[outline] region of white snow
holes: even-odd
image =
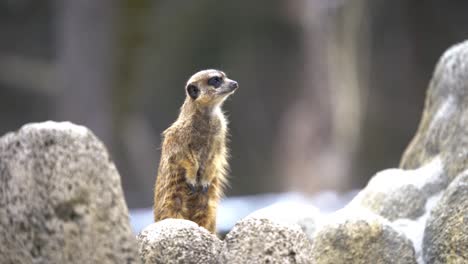
[[[382,171],[378,173],[370,180],[366,189],[374,191],[383,191],[400,187],[406,185],[410,184],[415,186],[416,188],[420,189],[429,183],[433,183],[441,180],[441,176],[443,171],[443,166],[441,158],[438,156],[432,160],[432,161],[421,167],[417,169],[413,170],[393,169],[389,169]]]
[[[323,226],[344,224],[345,222],[364,219],[370,221],[374,221],[376,220],[385,224],[390,225],[390,222],[384,218],[374,213],[366,208],[358,206],[346,206],[346,207],[337,211],[332,214],[327,215],[321,219],[322,221],[318,223],[318,228],[322,228]]]
[[[396,230],[401,232],[405,234],[405,236],[411,240],[414,246],[418,263],[423,264],[422,253],[422,245],[424,233],[426,222],[429,216],[432,209],[442,197],[443,191],[429,198],[426,203],[425,208],[425,213],[416,220],[406,219],[399,219],[393,222],[392,225]]]
[[[295,217],[303,215],[312,215],[319,212],[324,213],[333,212],[345,206],[355,195],[358,191],[353,191],[343,194],[339,194],[333,191],[324,191],[312,196],[308,196],[304,194],[291,192],[287,193],[269,194],[265,194],[248,196],[228,197],[222,200],[218,209],[217,222],[217,229],[222,232],[231,230],[235,223],[256,211],[264,208],[268,208],[264,213],[268,213],[270,218],[276,218],[282,221],[289,221]],[[144,208],[140,209],[130,209],[130,219],[133,230],[136,234],[153,222],[153,214],[151,208]],[[302,210],[306,208],[310,208],[311,212],[301,212],[291,215],[294,208]],[[282,208],[276,211],[275,208]],[[284,215],[286,211],[289,215]]]
[[[247,218],[265,218],[273,220],[276,222],[287,224],[297,224],[298,220],[310,218],[315,219],[320,215],[319,210],[315,207],[310,204],[305,198],[301,201],[291,201],[293,200],[280,201],[276,203],[256,211],[248,215]]]

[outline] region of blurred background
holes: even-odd
[[[127,203],[130,208],[147,208],[152,206],[153,190],[160,152],[161,132],[175,120],[185,96],[184,87],[186,80],[198,70],[209,68],[221,69],[240,83],[240,88],[224,106],[230,120],[231,142],[231,185],[227,192],[227,197],[276,193],[296,192],[310,195],[327,190],[343,193],[363,187],[376,171],[397,166],[401,155],[416,130],[423,106],[425,91],[436,62],[445,49],[468,37],[468,1],[303,0],[297,1],[277,0],[239,1],[125,0],[118,1],[70,0],[57,1],[0,0],[0,134],[16,130],[25,123],[49,120],[67,120],[89,127],[107,146],[120,172]]]

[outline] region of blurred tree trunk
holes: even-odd
[[[153,190],[158,164],[158,144],[159,134],[152,131],[149,121],[144,114],[144,110],[141,103],[142,99],[142,84],[145,70],[148,64],[148,57],[144,54],[155,47],[149,47],[151,27],[155,24],[149,23],[148,19],[154,13],[156,1],[142,0],[127,0],[120,3],[118,14],[118,21],[117,43],[116,83],[114,87],[113,97],[108,99],[113,102],[114,117],[113,122],[115,129],[115,158],[122,176],[122,182],[125,188],[128,207],[151,207],[153,199]]]
[[[57,74],[59,90],[57,98],[57,119],[62,120],[67,120],[87,126],[110,147],[112,140],[112,112],[110,98],[113,84],[114,54],[115,35],[114,22],[116,10],[116,2],[108,0],[97,1],[91,0],[65,0],[56,2],[57,17]]]
[[[302,28],[304,63],[302,91],[283,116],[280,130],[277,158],[283,184],[287,190],[311,192],[327,188],[342,189],[348,187],[348,178],[351,174],[352,156],[358,144],[362,110],[360,104],[362,80],[356,70],[360,52],[357,48],[357,42],[362,39],[362,33],[361,26],[363,6],[354,1],[351,11],[340,13],[340,9],[347,8],[336,1],[304,0],[300,6],[297,2],[289,2]]]
[[[66,0],[56,2],[58,17],[57,25],[58,61],[59,94],[57,99],[58,119],[71,121],[88,127],[109,147],[121,175],[127,201],[130,207],[150,206],[149,201],[152,201],[152,186],[154,182],[157,164],[155,136],[151,134],[151,129],[138,104],[141,84],[139,82],[140,74],[147,61],[143,60],[142,51],[146,44],[148,30],[153,24],[146,24],[148,16],[154,11],[149,0],[121,1]]]

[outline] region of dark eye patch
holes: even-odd
[[[221,85],[223,81],[221,77],[217,76],[213,77],[212,76],[209,80],[208,78],[207,84],[212,86],[216,88],[219,88]]]

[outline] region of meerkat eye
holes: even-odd
[[[218,76],[214,76],[216,77],[213,77],[209,79],[208,80],[207,84],[212,86],[216,88],[219,88],[221,86],[222,82],[222,78]]]

